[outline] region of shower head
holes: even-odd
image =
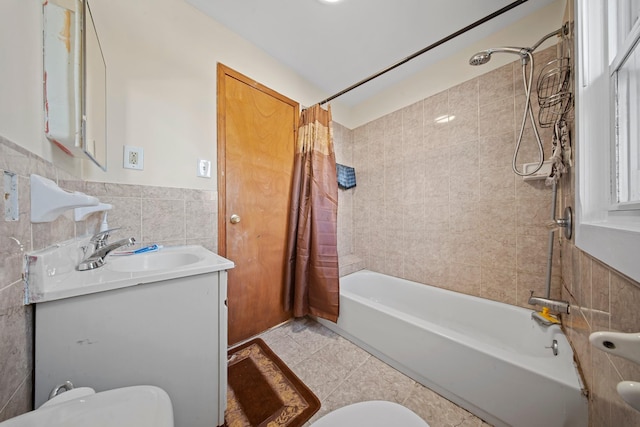
[[[530,48],[508,47],[501,47],[499,48],[493,48],[482,51],[477,53],[470,58],[469,64],[475,66],[486,64],[491,59],[491,55],[496,52],[501,53],[509,53],[516,54],[520,56],[522,61],[526,62],[528,54],[530,53]]]
[[[491,52],[487,50],[486,51],[482,51],[477,53],[470,58],[469,63],[471,65],[476,66],[483,65],[488,62],[491,58]]]
[[[504,47],[488,49],[477,53],[470,58],[469,64],[474,66],[486,64],[491,58],[492,53],[499,52],[511,53],[520,55],[523,65],[527,63],[530,54],[534,51],[546,40],[554,36],[566,36],[569,32],[569,28],[566,23],[561,28],[546,35],[537,42],[531,47],[526,47],[522,48],[518,47]]]

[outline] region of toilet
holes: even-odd
[[[366,401],[349,405],[338,409],[324,416],[311,425],[314,427],[350,427],[360,425],[370,427],[386,427],[395,425],[406,427],[430,427],[427,423],[412,411],[405,407],[396,403],[385,401]]]
[[[0,423],[0,427],[110,427],[114,426],[123,427],[174,427],[173,416],[173,410],[170,398],[166,392],[158,387],[146,386],[132,386],[98,392],[91,388],[85,387],[76,388],[60,393],[46,402],[37,409],[10,419]]]

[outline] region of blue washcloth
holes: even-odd
[[[348,189],[352,188],[356,186],[356,182],[355,169],[351,167],[340,164],[336,164],[337,180],[339,188],[344,189]]]

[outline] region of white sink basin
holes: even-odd
[[[77,271],[76,266],[85,257],[81,247],[89,242],[87,236],[86,241],[81,239],[64,242],[55,246],[27,254],[25,278],[27,304],[49,301],[155,282],[231,269],[234,263],[200,246],[195,245],[162,247],[159,251],[128,255],[107,255],[104,266],[86,271]]]
[[[44,404],[38,409],[0,423],[1,427],[145,427],[173,427],[173,411],[170,399],[166,392],[158,387],[150,386],[133,386],[96,393],[89,389],[84,392],[76,393],[72,390],[61,394]],[[70,398],[64,395],[69,393],[79,397]]]
[[[201,261],[202,257],[190,252],[166,252],[162,251],[123,256],[109,256],[104,267],[110,270],[120,272],[138,272],[171,269],[187,266]]]

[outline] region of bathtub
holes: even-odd
[[[573,358],[573,352],[560,327],[556,325],[543,327],[531,319],[531,310],[466,295],[369,271],[363,270],[341,278],[340,314],[337,324],[322,319],[318,321],[363,348],[413,379],[495,426],[587,426],[588,420],[587,400]],[[553,355],[555,341],[558,355]]]

